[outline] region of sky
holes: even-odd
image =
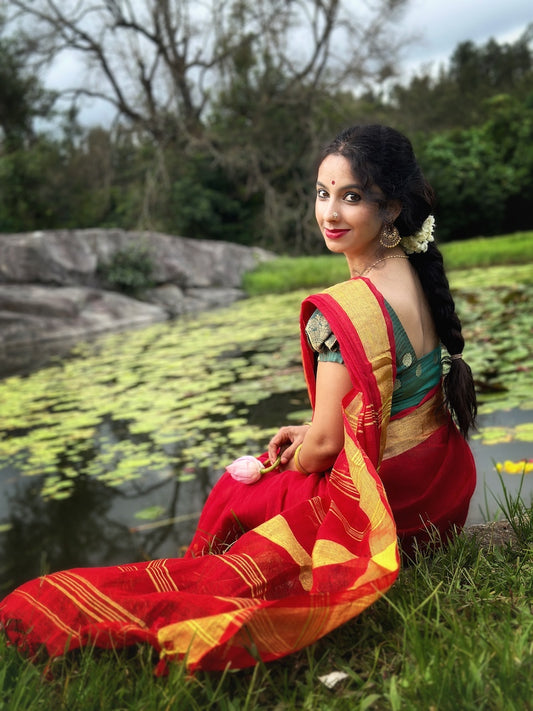
[[[411,0],[398,27],[399,32],[408,35],[418,35],[418,40],[409,42],[402,53],[401,78],[407,78],[417,71],[430,67],[436,70],[441,64],[446,64],[459,42],[470,40],[479,45],[494,37],[499,43],[515,41],[533,21],[533,0]],[[78,71],[74,62],[69,66],[62,62],[48,76],[46,84],[51,87],[63,87],[70,83],[71,75]],[[79,119],[85,124],[106,123],[110,116],[110,109],[106,104],[94,105],[83,108]],[[361,0],[347,0],[347,5],[355,8]]]
[[[419,40],[409,44],[403,55],[404,72],[409,75],[418,68],[428,64],[435,66],[446,63],[459,42],[470,40],[479,45],[494,37],[500,43],[514,41],[523,33],[529,23],[533,23],[533,2],[529,0],[411,0],[399,28],[406,33],[419,33]]]

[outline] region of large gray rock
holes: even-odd
[[[226,242],[190,239],[150,232],[128,232],[116,229],[110,230],[89,229],[85,230],[68,230],[0,235],[0,374],[6,371],[2,361],[9,362],[8,371],[16,370],[13,358],[24,350],[33,351],[54,341],[72,342],[99,332],[135,327],[189,313],[228,304],[243,296],[241,286],[243,274],[274,255],[263,250]],[[113,285],[106,282],[103,267],[117,252],[140,247],[145,247],[152,261],[154,287],[135,298],[113,291]]]
[[[108,262],[116,252],[138,246],[146,247],[154,265],[153,277],[156,284],[172,283],[183,288],[206,288],[213,287],[240,288],[243,273],[254,268],[258,263],[274,256],[264,250],[221,241],[189,239],[152,232],[127,232],[119,229],[109,230],[87,229],[83,230],[66,230],[0,235],[0,283],[36,283],[63,286],[88,286],[100,288],[108,287],[98,269]]]

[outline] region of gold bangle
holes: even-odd
[[[299,457],[302,446],[302,444],[298,445],[294,453],[293,460],[294,458],[294,464],[297,470],[301,473],[305,475],[309,475],[310,474],[301,464],[299,460]]]

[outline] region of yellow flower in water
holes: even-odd
[[[533,472],[533,460],[524,460],[526,459],[515,462],[508,460],[502,463],[500,462],[496,463],[496,468],[499,473],[516,474],[527,474]]]

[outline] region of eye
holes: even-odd
[[[361,200],[361,196],[357,193],[353,192],[349,192],[344,195],[344,200],[349,203],[356,203],[360,201]]]
[[[328,196],[328,192],[323,188],[317,188],[317,198],[320,199],[326,199]]]

